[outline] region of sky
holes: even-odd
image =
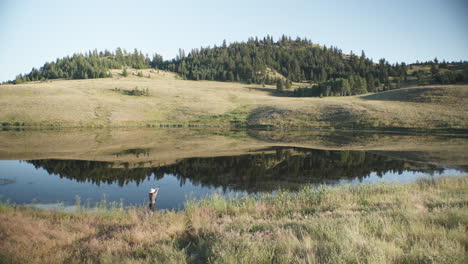
[[[27,73],[34,67],[38,68],[46,62],[75,53],[91,50],[114,50],[119,47],[132,51],[135,47],[150,55],[157,53],[168,59],[174,58],[181,47],[187,52],[194,48],[220,45],[224,39],[228,42],[245,41],[250,37],[271,35],[276,39],[282,35],[306,37],[318,44],[337,47],[345,53],[352,51],[359,55],[363,49],[367,56],[376,61],[382,57],[393,63],[431,60],[436,57],[450,61],[468,60],[468,0],[462,0],[331,0],[325,1],[303,0],[258,0],[239,0],[233,1],[211,0],[184,1],[176,0],[121,1],[87,0],[71,1],[67,0],[0,0],[0,82],[13,79],[20,73]]]

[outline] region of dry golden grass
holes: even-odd
[[[468,177],[440,179],[436,181],[422,181],[411,184],[386,184],[332,187],[306,188],[295,194],[285,192],[257,197],[250,196],[232,199],[215,196],[199,201],[188,202],[186,211],[148,213],[143,209],[131,209],[127,211],[118,208],[70,213],[44,211],[0,205],[0,263],[29,263],[451,263],[465,263],[466,257],[468,218]]]
[[[121,77],[117,70],[113,78],[86,80],[58,80],[17,85],[0,85],[0,122],[38,126],[119,126],[173,124],[192,124],[229,125],[231,120],[254,126],[263,125],[270,125],[278,127],[323,127],[346,128],[370,128],[447,129],[468,129],[468,121],[466,114],[468,110],[468,85],[440,86],[404,89],[373,95],[319,98],[301,98],[287,97],[277,93],[274,87],[225,82],[180,80],[175,74],[156,70],[131,70],[129,77]],[[141,90],[149,90],[149,96],[131,96],[122,94],[121,90],[131,90],[137,88]],[[135,76],[141,71],[144,77]],[[406,98],[409,93],[411,100]]]

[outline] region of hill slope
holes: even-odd
[[[85,80],[60,80],[0,86],[0,122],[12,125],[47,126],[138,126],[168,124],[197,125],[203,124],[228,126],[233,123],[254,126],[295,127],[371,128],[386,129],[390,128],[421,129],[468,129],[468,122],[466,115],[468,108],[468,85],[452,85],[402,89],[376,94],[357,96],[318,98],[301,98],[287,97],[277,92],[273,86],[248,85],[239,83],[206,81],[195,81],[181,80],[173,73],[155,70],[130,71],[130,77],[121,77],[115,70],[113,78]],[[140,77],[136,76],[137,72],[141,72]],[[141,96],[128,95],[137,93]]]
[[[307,39],[298,38],[294,40],[284,35],[275,42],[270,35],[262,39],[252,38],[245,42],[235,42],[228,45],[225,40],[221,46],[208,47],[197,49],[193,49],[186,55],[184,50],[180,49],[177,58],[170,60],[163,60],[162,56],[155,54],[152,59],[135,49],[133,53],[129,53],[119,48],[115,52],[94,50],[84,54],[76,54],[48,62],[38,69],[33,69],[26,75],[18,75],[12,83],[18,84],[31,81],[66,78],[71,79],[108,78],[110,69],[135,68],[140,69],[149,68],[160,69],[178,73],[183,79],[198,80],[236,81],[248,83],[267,84],[275,84],[277,76],[268,73],[272,71],[292,81],[301,82],[321,82],[337,78],[345,78],[350,79],[358,77],[365,79],[366,89],[372,92],[379,91],[390,85],[390,77],[399,83],[400,78],[406,79],[407,68],[404,63],[391,65],[382,58],[377,65],[367,58],[363,50],[360,57],[352,53],[348,55],[336,47],[330,47],[320,46]]]

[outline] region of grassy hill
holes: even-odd
[[[219,126],[243,125],[256,127],[261,126],[306,128],[387,129],[468,129],[468,85],[455,85],[414,87],[375,94],[343,97],[311,98],[297,98],[288,96],[288,92],[278,93],[273,86],[250,85],[232,82],[198,81],[181,80],[176,74],[152,69],[145,70],[129,70],[129,77],[121,77],[121,70],[112,70],[113,78],[78,80],[57,80],[41,82],[32,82],[16,85],[0,85],[0,122],[4,125],[31,126],[73,126],[88,127],[111,126],[158,126],[168,124],[186,126],[200,125]],[[294,83],[293,90],[302,84]]]

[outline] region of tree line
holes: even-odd
[[[277,83],[277,78],[270,75],[269,71],[276,71],[285,77],[286,81],[301,82],[306,81],[318,83],[337,78],[350,78],[353,74],[365,78],[370,91],[374,91],[382,84],[388,81],[389,77],[400,78],[406,78],[407,67],[405,63],[392,65],[382,58],[378,64],[367,58],[363,50],[360,57],[354,54],[346,55],[340,49],[333,47],[320,46],[305,38],[298,38],[294,40],[284,35],[276,41],[270,35],[262,39],[251,38],[246,42],[237,42],[227,45],[225,40],[221,46],[193,49],[187,56],[182,49],[176,58],[162,63],[161,68],[179,73],[184,79],[197,80],[237,81],[271,84]]]
[[[69,79],[77,79],[100,78],[111,77],[110,69],[119,69],[128,67],[136,69],[142,69],[151,67],[152,60],[149,59],[148,56],[144,55],[139,51],[136,48],[133,53],[130,53],[118,47],[114,53],[107,50],[99,52],[96,50],[83,54],[79,53],[73,55],[60,58],[55,61],[46,63],[38,69],[34,68],[26,75],[19,74],[12,83],[17,84],[30,81],[41,81],[51,79],[58,79],[62,78]]]
[[[135,49],[134,53],[129,53],[119,47],[115,52],[94,50],[84,54],[79,53],[46,63],[38,69],[33,68],[29,74],[17,76],[13,83],[61,78],[78,79],[110,77],[109,69],[119,69],[125,67],[129,67],[137,69],[148,68],[156,68],[179,73],[183,79],[198,80],[234,81],[273,84],[277,83],[277,77],[273,76],[268,72],[278,72],[286,78],[286,82],[308,81],[317,83],[336,78],[347,78],[352,75],[357,75],[367,79],[368,87],[374,87],[384,82],[390,76],[403,76],[406,72],[406,64],[391,65],[383,59],[376,64],[366,57],[363,51],[360,57],[353,54],[345,55],[342,51],[335,47],[320,46],[305,38],[292,39],[284,35],[275,42],[272,36],[267,36],[262,39],[252,38],[245,42],[235,42],[228,45],[225,41],[219,46],[194,49],[186,55],[184,50],[180,49],[178,55],[173,60],[164,60],[161,55],[155,54],[152,59]]]
[[[307,38],[291,38],[284,35],[275,41],[272,36],[250,38],[244,42],[236,42],[229,44],[225,41],[219,46],[196,48],[187,54],[181,48],[173,60],[164,60],[161,55],[156,54],[151,58],[137,50],[130,52],[117,48],[115,52],[94,50],[84,54],[76,54],[49,62],[25,75],[19,75],[12,83],[62,78],[72,79],[102,78],[111,76],[110,69],[124,69],[123,75],[127,74],[126,67],[137,69],[153,68],[176,72],[184,79],[195,80],[209,80],[277,85],[278,90],[288,89],[292,82],[307,82],[313,85],[309,88],[303,88],[296,91],[295,96],[326,96],[349,95],[400,88],[410,77],[418,80],[418,84],[423,85],[435,83],[445,84],[468,81],[468,64],[461,62],[431,61],[409,65],[402,63],[391,64],[384,59],[374,62],[365,55],[363,50],[359,56],[353,53],[345,54],[338,48],[317,45]],[[413,70],[411,75],[408,74],[414,66],[420,68],[425,65],[431,65],[431,71]]]
[[[444,60],[441,64],[436,58],[432,61],[411,65],[411,69],[414,67],[420,67],[413,71],[412,76],[416,77],[418,85],[422,86],[432,84],[453,84],[468,81],[468,63],[462,61],[449,63]],[[423,68],[430,68],[428,70]]]
[[[43,168],[50,174],[54,174],[81,182],[89,182],[97,185],[117,183],[122,186],[132,183],[139,184],[146,180],[161,179],[167,174],[174,175],[183,184],[188,181],[195,185],[210,187],[221,187],[225,190],[229,189],[248,192],[271,191],[281,188],[294,188],[301,184],[313,183],[346,179],[362,179],[373,172],[380,176],[390,171],[400,173],[405,170],[409,170],[429,173],[442,170],[439,166],[422,164],[397,159],[363,151],[335,151],[282,147],[276,147],[274,153],[263,153],[234,156],[195,158],[182,159],[174,164],[150,168],[128,168],[128,164],[123,168],[115,168],[113,163],[107,162],[68,160],[38,160],[26,161],[38,168]]]
[[[351,75],[350,79],[344,78],[338,78],[319,83],[318,85],[315,85],[310,88],[299,88],[294,91],[294,95],[299,97],[338,96],[345,96],[352,95],[363,94],[368,92],[367,87],[367,82],[365,78],[355,75]]]
[[[340,78],[332,79],[307,87],[294,90],[294,96],[301,97],[343,96],[363,94],[369,92],[376,92],[384,90],[398,89],[402,87],[403,83],[408,83],[409,75],[407,74],[401,77],[394,77],[386,79],[382,87],[378,88],[378,82],[375,83],[376,86],[372,86],[367,79],[357,75],[352,75],[347,78]],[[416,78],[417,83],[413,83],[409,82],[412,85],[416,85],[423,86],[431,84],[454,84],[468,81],[468,63],[458,62],[454,62],[450,64],[446,63],[439,64],[437,58],[430,62],[409,65],[409,70],[413,70],[412,76]],[[282,90],[277,86],[278,91]],[[418,69],[413,69],[413,67],[418,67]],[[430,71],[425,69],[430,67]]]

